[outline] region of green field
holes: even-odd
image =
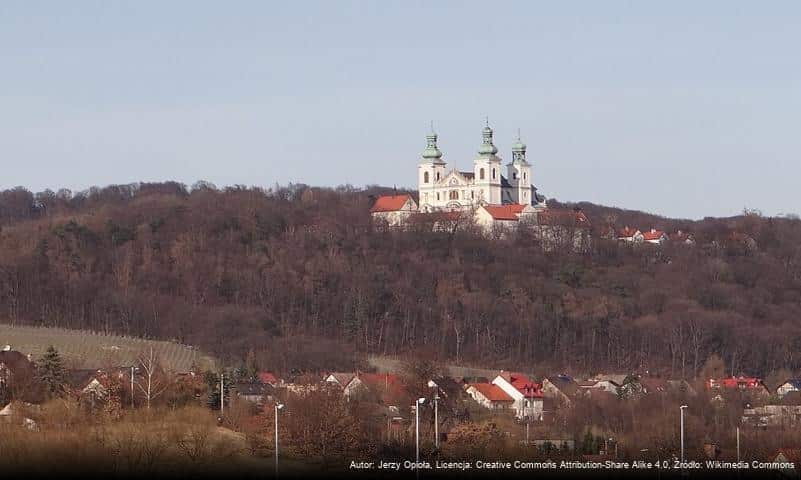
[[[189,370],[194,361],[200,369],[213,368],[215,360],[191,346],[167,341],[150,340],[134,337],[98,334],[93,332],[55,328],[23,326],[13,326],[0,323],[0,348],[10,344],[12,350],[16,350],[26,354],[31,354],[34,360],[39,358],[51,344],[64,356],[68,368],[99,368],[113,366],[132,365],[141,353],[152,347],[158,355],[164,368],[173,372],[184,372]]]

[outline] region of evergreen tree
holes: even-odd
[[[215,410],[219,410],[220,406],[220,376],[214,372],[206,371],[204,378],[207,385],[208,391],[207,399],[206,403],[209,408]],[[226,408],[230,403],[230,396],[229,391],[232,378],[230,374],[226,373],[225,376],[224,388],[225,402]]]
[[[64,366],[62,357],[54,347],[50,345],[42,358],[38,363],[37,368],[39,378],[44,384],[51,395],[57,396],[62,394],[64,390],[64,386],[66,378],[66,370]]]

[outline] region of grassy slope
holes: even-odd
[[[194,360],[201,369],[210,368],[214,365],[215,360],[190,346],[166,341],[149,340],[133,337],[97,334],[92,332],[66,329],[24,326],[13,326],[0,323],[0,346],[10,345],[12,349],[31,355],[35,359],[39,358],[45,351],[49,345],[53,345],[64,357],[71,368],[98,368],[111,365],[129,365],[135,362],[138,355],[152,347],[159,356],[165,368],[174,372],[188,371]]]

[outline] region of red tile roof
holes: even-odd
[[[359,373],[355,378],[359,379],[365,387],[374,392],[379,394],[383,402],[388,404],[397,402],[406,393],[402,379],[397,374],[383,373]]]
[[[658,240],[664,235],[664,231],[658,230],[652,229],[652,230],[645,232],[643,232],[643,238],[645,241],[654,240]]]
[[[584,227],[589,226],[589,221],[586,215],[581,211],[566,209],[555,209],[549,208],[537,214],[537,222],[543,225],[566,225]]]
[[[515,400],[511,397],[499,387],[497,385],[485,383],[472,383],[467,386],[472,387],[483,395],[487,399],[494,402],[512,402]]]
[[[635,229],[628,227],[626,227],[619,231],[618,236],[620,238],[628,238],[633,236],[637,233],[637,229]]]
[[[520,219],[518,216],[526,206],[519,204],[509,204],[505,205],[485,205],[483,208],[496,220],[512,220],[516,221]]]
[[[529,379],[528,377],[521,373],[513,373],[510,374],[508,381],[527,398],[542,398],[543,394],[541,390],[541,385]]]
[[[278,380],[276,376],[271,372],[259,372],[258,375],[259,380],[264,384],[267,384],[274,385],[278,383]]]
[[[378,197],[371,210],[371,212],[392,212],[401,210],[407,201],[411,199],[410,195],[406,194],[400,195],[387,195]]]
[[[739,377],[730,377],[719,379],[709,379],[707,383],[707,388],[718,388],[722,387],[731,389],[735,388],[748,389],[753,389],[762,387],[763,385],[762,379],[755,377],[747,377],[741,376]]]

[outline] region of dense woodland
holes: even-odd
[[[590,252],[578,253],[566,249],[546,251],[525,233],[489,240],[467,226],[433,233],[419,226],[407,232],[382,230],[371,225],[369,210],[374,195],[387,191],[378,187],[326,189],[295,185],[265,189],[160,183],[96,188],[77,194],[68,191],[32,193],[21,188],[0,192],[0,322],[55,326],[178,340],[230,360],[242,359],[250,349],[277,371],[354,368],[360,354],[410,354],[450,362],[532,371],[651,370],[678,377],[695,378],[712,352],[723,358],[728,372],[768,375],[780,369],[799,370],[801,363],[801,224],[797,217],[766,218],[753,211],[728,219],[676,220],[589,204],[567,205],[583,208],[592,222],[593,240]],[[697,245],[633,246],[600,237],[605,228],[626,226],[692,231]]]

